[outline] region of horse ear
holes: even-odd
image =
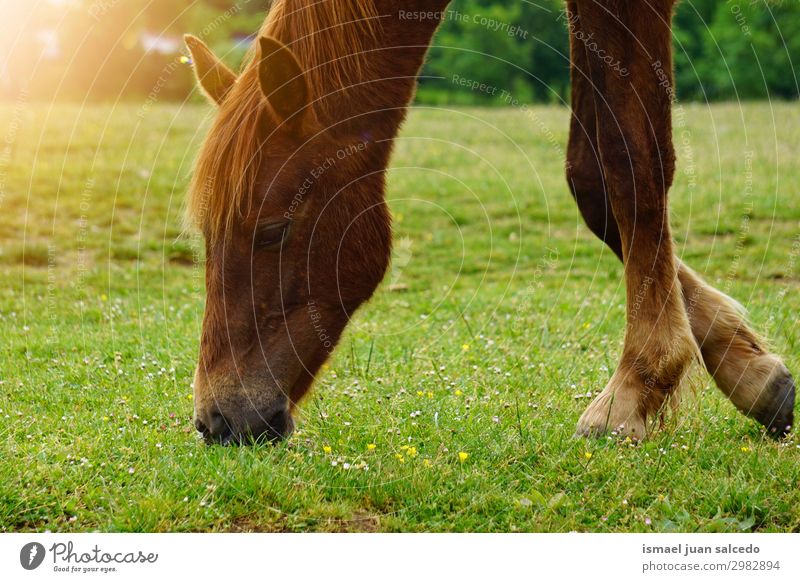
[[[261,89],[274,111],[281,120],[294,124],[302,123],[310,113],[308,107],[310,103],[310,91],[307,79],[302,67],[293,53],[289,48],[280,42],[270,37],[260,37],[258,57],[259,77]]]
[[[200,86],[212,102],[220,104],[236,82],[236,75],[222,62],[210,50],[200,39],[191,35],[185,35],[184,39],[192,57],[194,70]]]

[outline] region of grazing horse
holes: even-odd
[[[276,440],[292,433],[294,407],[309,389],[355,310],[373,295],[389,264],[391,245],[390,216],[384,201],[386,169],[428,48],[450,0],[276,0],[240,76],[235,75],[196,38],[186,37],[201,88],[220,107],[198,157],[188,200],[188,216],[205,237],[207,298],[195,384],[195,425],[208,442],[235,443],[258,439]],[[675,0],[570,0],[567,5],[571,43],[572,113],[566,179],[587,225],[623,262],[627,296],[627,323],[621,360],[609,382],[578,420],[578,435],[613,433],[642,440],[667,404],[676,405],[679,385],[692,360],[701,358],[719,387],[738,409],[760,422],[776,438],[787,433],[793,423],[794,383],[789,371],[746,323],[739,304],[707,284],[675,256],[668,218],[667,192],[673,180],[675,161],[671,131],[671,108],[674,98],[671,46],[671,21]]]

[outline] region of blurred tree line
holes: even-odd
[[[563,0],[455,0],[441,30],[424,72],[434,79],[422,79],[419,100],[436,103],[505,103],[509,95],[521,102],[568,102],[569,73],[568,52],[568,21]],[[800,97],[800,3],[796,0],[683,0],[678,6],[674,22],[676,83],[679,97],[684,100],[714,100],[780,98],[790,99]],[[472,90],[453,82],[455,74],[460,79],[472,79],[501,90],[492,96],[487,88]],[[505,27],[496,23],[511,23]]]
[[[201,37],[233,67],[240,63],[271,2],[267,0],[43,0],[34,2],[0,0],[0,92],[15,96],[22,88],[32,99],[109,100],[134,98],[183,99],[192,92],[193,81],[189,65],[180,61],[181,36],[188,31]],[[510,98],[520,102],[558,102],[568,100],[569,75],[567,22],[563,0],[454,0],[424,70],[417,99],[425,103],[504,104]],[[796,0],[682,0],[676,13],[674,38],[678,95],[685,100],[797,98],[800,72],[800,3]],[[458,79],[475,80],[486,86],[474,88]]]

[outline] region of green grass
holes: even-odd
[[[194,153],[209,119],[206,107],[153,106],[141,120],[135,107],[1,106],[0,129],[14,145],[0,160],[0,531],[800,531],[799,441],[772,442],[721,395],[705,375],[694,374],[679,415],[642,446],[572,438],[579,414],[610,377],[621,347],[625,298],[620,265],[583,227],[562,176],[568,114],[564,109],[500,110],[414,110],[398,144],[388,190],[398,242],[394,270],[371,303],[362,308],[310,397],[303,404],[296,434],[285,445],[247,448],[206,448],[194,434],[190,393],[203,305],[202,242],[181,235],[181,202]],[[700,273],[748,306],[754,324],[798,370],[800,243],[800,111],[796,104],[686,106],[675,133],[681,160],[671,201],[679,251]]]

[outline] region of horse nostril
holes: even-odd
[[[211,413],[209,420],[208,425],[198,419],[194,422],[196,427],[208,444],[218,443],[225,444],[230,444],[233,438],[233,432],[224,416],[220,413],[216,411]]]
[[[249,429],[248,440],[257,443],[275,442],[287,437],[293,432],[294,426],[290,413],[283,406],[278,409],[274,409],[262,412],[249,419],[248,425]]]
[[[289,421],[288,412],[284,410],[280,410],[273,415],[267,422],[269,429],[274,435],[274,436],[279,438],[283,436],[286,430]]]
[[[195,424],[196,430],[204,435],[208,433],[208,429],[202,421],[198,419],[195,419],[194,426]]]
[[[215,437],[219,437],[224,436],[225,433],[230,432],[230,428],[224,416],[218,412],[214,412],[211,416],[209,428],[211,435]]]

